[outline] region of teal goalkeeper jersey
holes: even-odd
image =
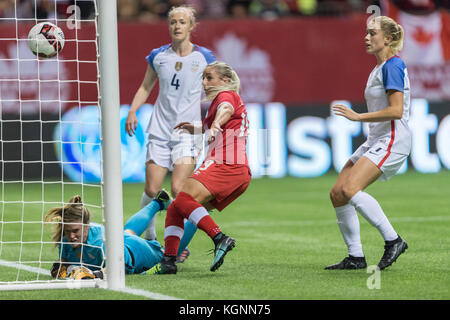
[[[72,264],[79,265],[81,261],[85,266],[92,270],[100,269],[100,267],[104,267],[105,255],[105,244],[104,237],[105,233],[104,226],[96,223],[90,223],[88,237],[86,243],[74,250],[65,236],[58,246],[59,248],[60,258],[66,260]]]

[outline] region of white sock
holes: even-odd
[[[352,205],[348,204],[343,206],[335,208],[337,218],[337,222],[345,242],[348,248],[349,255],[356,257],[364,257],[362,249],[362,245],[360,239],[360,229],[358,217],[355,209]]]
[[[155,227],[156,219],[156,214],[151,220],[147,228],[144,232],[144,238],[148,240],[156,240],[156,225]],[[141,208],[142,208],[146,206],[148,204],[154,199],[150,197],[144,192],[143,193],[141,199],[141,204],[140,202]]]
[[[397,239],[398,236],[383,211],[377,200],[367,193],[362,191],[358,191],[350,200],[349,203],[353,205],[360,214],[372,225],[378,229],[385,241],[389,241]]]

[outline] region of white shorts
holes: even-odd
[[[390,151],[388,146],[383,142],[377,142],[372,146],[368,146],[365,144],[361,145],[353,154],[350,159],[354,164],[360,157],[364,156],[371,160],[379,169],[383,172],[379,179],[383,181],[389,179],[398,172],[401,167],[408,156],[403,154],[395,153]]]
[[[159,166],[167,168],[172,172],[174,165],[178,159],[185,157],[192,157],[195,161],[201,150],[202,142],[201,134],[197,136],[188,134],[182,134],[179,138],[166,141],[155,139],[149,136],[149,141],[147,145],[147,149],[146,162],[153,161]]]

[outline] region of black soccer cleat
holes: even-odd
[[[185,260],[190,256],[190,252],[188,248],[184,248],[186,249],[182,251],[182,253],[177,256],[176,263],[184,263]]]
[[[399,235],[397,239],[385,244],[384,248],[385,250],[383,255],[379,263],[378,262],[378,267],[381,271],[382,270],[392,265],[402,253],[404,253],[408,246],[405,240],[403,240]]]
[[[367,265],[365,257],[354,257],[350,255],[348,257],[344,258],[341,262],[325,267],[325,270],[346,270],[363,269],[367,267]]]
[[[154,199],[160,204],[161,210],[167,210],[167,209],[172,201],[173,201],[173,199],[170,195],[165,189],[161,189],[156,195]]]
[[[218,240],[215,245],[214,254],[214,259],[209,271],[215,272],[223,263],[224,258],[228,251],[230,251],[234,248],[235,244],[235,240],[232,238],[223,234],[220,234],[220,238]]]
[[[147,274],[176,274],[177,272],[177,267],[175,263],[175,261],[176,257],[165,256],[163,255],[161,262],[157,264],[153,267],[147,271]]]

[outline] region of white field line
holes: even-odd
[[[141,296],[152,299],[157,300],[181,300],[183,299],[176,298],[174,297],[152,292],[141,289],[138,289],[132,288],[126,287],[128,288],[112,290],[115,291]]]
[[[0,266],[3,266],[10,267],[34,273],[46,275],[51,276],[50,271],[42,268],[34,267],[18,263],[0,259]]]
[[[157,300],[181,300],[174,297],[161,294],[148,291],[141,289],[137,289],[127,287],[123,289],[115,289],[111,291],[121,292],[125,293],[144,297]],[[46,275],[50,276],[50,271],[45,269],[30,266],[22,264],[15,262],[8,261],[0,259],[0,266],[10,267],[34,273]],[[108,288],[103,288],[106,289]]]

